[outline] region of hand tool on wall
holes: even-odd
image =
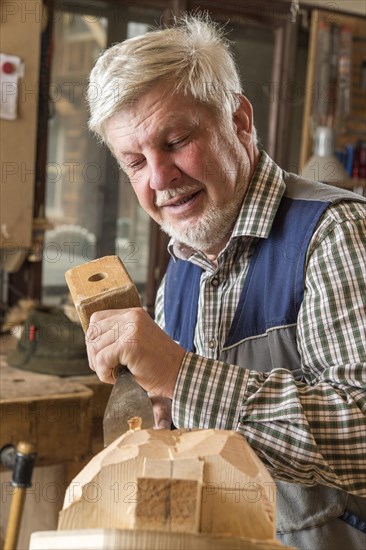
[[[3,550],[15,550],[17,543],[20,530],[21,519],[26,495],[26,488],[31,487],[31,479],[36,455],[34,447],[30,442],[18,442],[17,448],[10,444],[3,447],[0,451],[0,460],[2,465],[13,470],[11,483],[14,488],[11,503],[4,545]]]
[[[83,328],[85,332],[89,326],[91,315],[97,311],[112,309],[124,309],[134,307],[142,307],[136,287],[118,256],[106,256],[75,267],[65,273],[66,280]],[[128,421],[131,417],[138,416],[142,418],[142,428],[146,429],[154,426],[154,418],[151,401],[144,390],[137,383],[125,365],[117,365],[113,372],[116,381],[112,390],[103,419],[104,444],[108,445],[118,437],[129,429]],[[128,333],[129,327],[125,327]],[[115,329],[120,330],[121,326]]]

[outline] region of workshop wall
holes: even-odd
[[[21,261],[22,256],[31,243],[35,173],[36,139],[38,104],[38,87],[42,14],[42,1],[38,0],[28,4],[19,0],[9,2],[5,1],[0,3],[1,13],[0,25],[1,41],[1,53],[19,57],[24,67],[18,67],[16,61],[10,62],[4,70],[4,62],[1,67],[2,93],[7,108],[14,101],[16,109],[15,120],[4,119],[3,107],[0,122],[1,146],[0,144],[1,172],[0,210],[1,216],[0,246],[4,251],[2,257],[2,265]],[[20,78],[16,79],[18,71]]]

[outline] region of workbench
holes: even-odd
[[[6,444],[16,444],[21,440],[32,442],[36,445],[37,456],[32,488],[28,489],[18,548],[28,548],[29,534],[36,530],[56,529],[58,513],[62,506],[65,490],[73,478],[95,454],[103,448],[102,425],[103,416],[112,386],[102,383],[95,374],[73,377],[62,377],[35,373],[10,367],[6,361],[6,354],[16,347],[17,341],[14,337],[7,335],[0,338],[0,447]],[[0,474],[1,486],[1,502],[0,539],[4,538],[12,489],[10,482],[12,472],[3,470]]]

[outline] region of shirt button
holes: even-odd
[[[212,286],[217,287],[219,286],[219,282],[218,278],[214,277],[216,278],[213,278],[211,282]]]
[[[214,349],[217,347],[217,341],[214,339],[210,339],[208,343],[209,348],[213,350]]]

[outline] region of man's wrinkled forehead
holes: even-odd
[[[106,121],[104,129],[107,144],[114,154],[119,156],[129,154],[141,148],[145,142],[151,146],[165,143],[176,135],[194,131],[199,127],[208,125],[209,113],[199,102],[187,99],[187,103],[176,105],[176,98],[171,97],[161,101],[142,102],[141,109],[139,103],[131,109],[121,109]]]
[[[124,105],[111,117],[105,121],[105,129],[108,133],[112,126],[115,130],[118,126],[118,131],[128,135],[135,129],[139,128],[143,130],[149,126],[151,120],[154,120],[156,131],[164,131],[168,132],[176,129],[177,125],[195,126],[198,120],[207,118],[209,107],[201,102],[195,99],[189,94],[167,94],[161,95],[155,89],[153,94],[152,92],[143,95],[132,105]]]

